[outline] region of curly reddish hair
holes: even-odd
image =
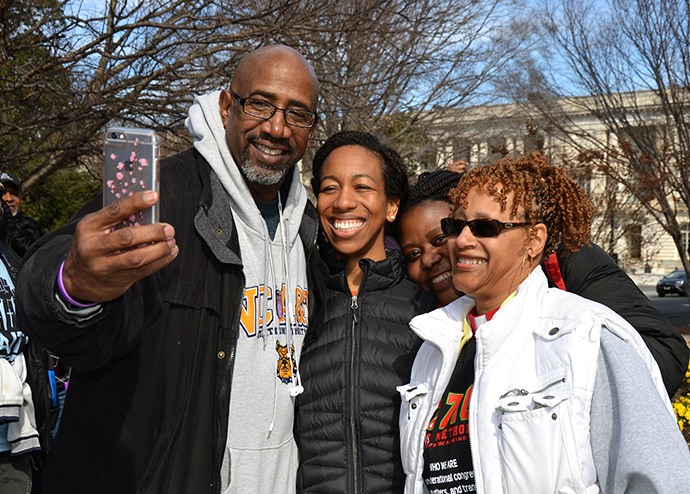
[[[565,169],[550,164],[547,158],[537,152],[532,153],[519,159],[505,158],[486,166],[476,168],[465,174],[458,184],[450,193],[455,208],[468,206],[467,195],[471,188],[478,187],[483,192],[493,197],[503,211],[507,210],[507,194],[512,192],[514,196],[510,212],[511,216],[517,217],[519,208],[524,208],[525,220],[533,226],[542,222],[546,227],[548,236],[543,255],[545,259],[558,248],[562,248],[565,254],[576,251],[589,242],[590,230],[595,208],[587,197],[585,191],[567,176]]]

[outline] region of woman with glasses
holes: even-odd
[[[674,395],[687,370],[689,350],[684,339],[627,275],[600,247],[590,243],[573,253],[566,254],[560,249],[543,261],[542,268],[549,279],[550,286],[556,286],[607,306],[627,320],[641,335],[659,365],[669,397]],[[457,162],[448,170],[421,173],[416,184],[411,188],[407,205],[398,215],[400,219],[398,240],[406,263],[408,277],[424,290],[437,296],[440,306],[444,306],[460,297],[461,293],[453,286],[447,235],[441,229],[440,219],[452,215],[453,208],[449,193],[459,182],[463,175],[450,171]]]
[[[536,152],[517,160],[507,159],[467,173],[450,195],[456,212],[440,224],[450,243],[453,287],[467,294],[444,308],[412,319],[411,327],[425,341],[414,362],[410,383],[399,388],[403,401],[401,409],[401,448],[407,480],[405,492],[502,492],[509,493],[684,492],[690,480],[690,453],[678,428],[656,363],[634,328],[608,308],[549,285],[540,263],[559,247],[568,253],[587,245],[594,209],[582,189]]]
[[[387,227],[395,223],[400,205],[406,202],[408,191],[406,171],[398,153],[382,144],[372,135],[364,132],[346,131],[331,136],[315,154],[312,187],[317,196],[317,208],[326,242],[321,250],[329,270],[324,321],[320,326],[310,329],[302,349],[300,367],[304,391],[296,400],[295,429],[300,459],[297,486],[300,493],[403,493],[405,478],[400,457],[398,422],[401,398],[395,388],[409,381],[411,367],[421,341],[409,328],[409,320],[436,307],[436,299],[406,278],[402,256],[398,250],[386,250],[384,240]]]

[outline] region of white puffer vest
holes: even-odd
[[[604,326],[631,345],[643,359],[669,412],[674,415],[657,365],[638,333],[623,319],[605,306],[558,289],[549,289],[543,272],[538,266],[519,287],[516,294],[493,317],[476,331],[475,379],[470,404],[469,430],[476,486],[479,493],[599,493],[590,443],[590,410],[596,372],[601,330]],[[468,297],[463,297],[446,307],[413,319],[409,325],[425,341],[414,362],[410,384],[398,388],[402,397],[400,420],[402,460],[406,476],[406,494],[428,492],[422,478],[425,431],[453,372],[461,346],[470,336],[463,322],[474,301]]]

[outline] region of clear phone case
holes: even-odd
[[[149,190],[159,191],[159,137],[156,132],[148,129],[143,129],[119,127],[110,127],[104,135],[103,206],[105,207],[119,199],[131,196],[138,192]],[[159,222],[159,202],[150,208],[139,212],[131,216],[117,227],[130,226],[139,226]]]

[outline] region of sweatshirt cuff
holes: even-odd
[[[32,436],[24,437],[20,438],[10,443],[11,445],[11,456],[17,456],[36,451],[40,451],[41,449],[39,440],[38,435],[30,435]]]
[[[20,405],[4,405],[0,407],[0,424],[3,424],[11,422],[15,422],[19,420],[19,411]]]

